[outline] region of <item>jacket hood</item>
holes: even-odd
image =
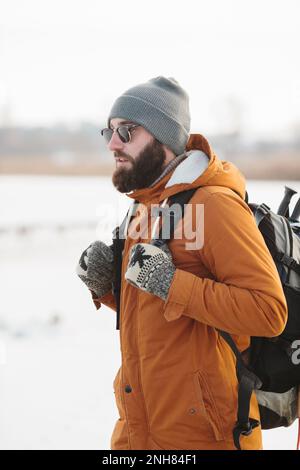
[[[191,134],[186,147],[187,158],[178,165],[173,172],[167,175],[153,187],[140,189],[132,192],[128,196],[140,202],[146,202],[150,200],[157,199],[161,201],[179,192],[194,188],[206,186],[222,186],[230,189],[234,191],[244,199],[245,195],[245,178],[235,165],[230,162],[220,160],[213,151],[205,137],[200,134]]]

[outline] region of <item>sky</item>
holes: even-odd
[[[228,132],[238,128],[246,133],[271,136],[287,133],[300,121],[300,4],[299,0],[139,0],[106,2],[99,0],[0,0],[0,118],[21,125],[49,125],[60,123],[75,125],[83,121],[104,122],[115,99],[128,88],[156,76],[163,75],[176,78],[189,94],[192,121],[191,132]]]

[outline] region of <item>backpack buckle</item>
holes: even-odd
[[[285,254],[283,254],[280,258],[280,260],[283,264],[289,268],[292,268],[297,266],[297,262],[291,257]]]
[[[233,436],[235,445],[238,450],[241,450],[240,443],[240,437],[241,435],[246,436],[252,435],[251,434],[253,430],[254,429],[260,425],[260,421],[256,420],[250,417],[248,422],[241,423],[237,422],[235,427],[233,431]]]
[[[245,436],[249,436],[252,432],[252,427],[249,421],[246,423],[244,423],[237,426],[237,427],[240,431],[240,434]]]

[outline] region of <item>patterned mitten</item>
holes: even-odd
[[[96,241],[91,244],[88,247],[82,254],[76,269],[76,272],[80,278],[87,286],[91,290],[95,292],[98,297],[101,297],[112,290],[113,272],[113,250],[101,241]]]
[[[133,246],[129,259],[127,270],[125,274],[125,278],[129,283],[142,290],[160,297],[162,300],[166,300],[171,283],[176,269],[172,261],[171,253],[166,244],[159,248],[151,244],[139,243]]]

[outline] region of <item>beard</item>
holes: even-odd
[[[117,190],[122,193],[126,193],[131,191],[148,187],[159,177],[163,170],[166,157],[166,154],[162,144],[154,138],[153,141],[146,145],[140,153],[135,159],[129,155],[122,152],[115,152],[114,157],[125,157],[131,164],[131,168],[117,168],[112,177],[112,181]]]

